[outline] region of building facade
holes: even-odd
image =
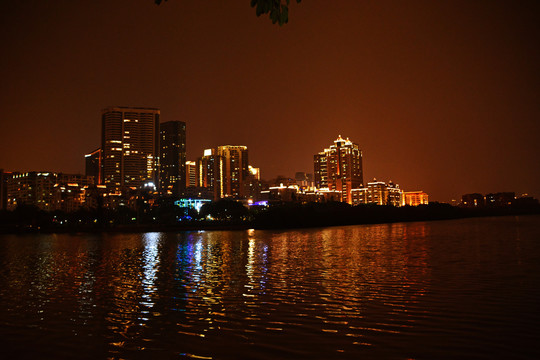
[[[403,204],[402,199],[402,192],[398,184],[394,184],[390,181],[387,185],[385,182],[378,181],[368,182],[366,187],[351,190],[352,204],[355,205],[366,204],[385,205],[400,206]]]
[[[192,161],[186,161],[185,163],[186,175],[186,188],[189,187],[196,187],[197,185],[197,167],[196,162]]]
[[[7,209],[8,199],[8,194],[7,190],[8,186],[8,182],[12,177],[15,174],[11,172],[7,172],[2,169],[0,169],[0,210],[5,210]]]
[[[99,148],[90,153],[85,155],[85,175],[94,177],[96,184],[101,184],[102,178],[102,152],[101,148]]]
[[[197,187],[202,188],[206,188],[208,192],[212,194],[212,200],[218,200],[224,197],[224,189],[223,185],[224,179],[224,161],[223,157],[217,154],[216,149],[204,149],[204,155],[197,160]]]
[[[246,146],[240,146],[226,145],[217,147],[217,154],[223,158],[224,169],[223,186],[223,191],[224,197],[243,198],[245,195],[244,186],[250,175],[248,159],[248,151]]]
[[[161,150],[160,157],[160,182],[159,187],[162,194],[177,197],[185,196],[186,182],[186,123],[179,121],[169,121],[160,124],[160,146]]]
[[[315,186],[320,189],[327,189],[331,191],[341,191],[341,201],[353,204],[351,190],[363,186],[363,178],[362,153],[358,145],[354,143],[347,138],[346,140],[339,136],[330,147],[315,155],[314,156],[314,174]]]
[[[460,206],[469,208],[482,207],[485,205],[485,200],[483,195],[479,193],[472,193],[470,194],[466,194],[462,195]]]
[[[94,177],[77,174],[68,174],[48,172],[28,172],[24,173],[16,173],[8,180],[7,187],[7,210],[15,210],[20,205],[24,205],[35,206],[41,210],[47,211],[60,210],[68,212],[74,211],[86,206],[86,197],[88,188],[94,184]]]
[[[252,177],[248,163],[248,152],[246,146],[238,146],[226,145],[211,149],[206,149],[203,156],[197,160],[197,186],[211,189],[214,195],[214,200],[229,197],[239,199],[247,196],[246,192],[249,187],[247,184]]]
[[[328,175],[327,158],[326,154],[328,149],[318,154],[314,154],[314,184],[317,189],[329,189],[328,182]]]
[[[499,207],[512,205],[515,201],[516,197],[514,192],[501,192],[497,193],[489,193],[485,195],[485,205],[489,207]]]
[[[102,110],[102,183],[108,187],[120,189],[127,188],[138,188],[147,183],[158,184],[160,147],[159,126],[160,110],[153,108],[123,107],[112,107]]]
[[[411,191],[409,192],[403,192],[403,201],[404,205],[412,206],[427,205],[428,203],[428,194],[422,191]]]

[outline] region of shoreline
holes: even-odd
[[[327,214],[317,214],[320,216],[308,216],[314,214],[306,214],[298,213],[294,216],[288,217],[287,211],[277,211],[279,219],[267,214],[252,220],[214,221],[190,221],[183,224],[174,225],[158,224],[147,224],[104,226],[105,227],[84,225],[78,226],[38,226],[25,224],[0,225],[0,235],[17,234],[45,234],[112,233],[178,232],[199,231],[243,231],[251,229],[260,230],[288,230],[304,228],[321,228],[338,226],[382,224],[409,222],[450,220],[480,217],[493,217],[531,215],[540,215],[540,207],[525,209],[499,208],[489,209],[466,209],[453,207],[452,211],[436,212],[438,211],[417,213],[405,212],[397,214],[393,213],[392,209],[379,209],[372,214],[360,216],[353,211],[347,213],[337,212],[331,216]]]

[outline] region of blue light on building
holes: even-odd
[[[212,200],[204,199],[198,199],[184,198],[178,200],[174,202],[175,205],[180,207],[183,208],[190,208],[194,209],[198,212],[200,212],[200,208],[206,203],[212,202],[210,201]]]

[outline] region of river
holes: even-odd
[[[502,358],[523,359],[540,358],[538,330],[540,326],[540,216],[518,216],[273,231],[198,231],[174,233],[110,234],[36,234],[0,236],[0,341],[3,353],[12,358],[67,359],[77,358],[100,359],[389,359]]]

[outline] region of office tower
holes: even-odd
[[[204,155],[197,160],[197,186],[206,189],[213,194],[212,196],[213,200],[218,200],[224,197],[224,190],[223,186],[224,174],[224,160],[222,156],[217,154],[216,149],[204,149]]]
[[[246,188],[245,185],[249,178],[250,172],[248,165],[248,154],[246,146],[238,146],[226,145],[211,149],[205,149],[203,157],[199,158],[197,164],[197,186],[203,187],[212,188],[216,200],[224,197],[241,198],[245,197]]]
[[[327,160],[326,151],[314,155],[314,173],[315,187],[318,189],[328,189],[328,181]]]
[[[169,121],[160,124],[160,145],[161,149],[160,158],[160,190],[162,194],[169,195],[176,197],[185,196],[186,182],[186,123],[179,121]]]
[[[246,146],[238,146],[226,145],[217,147],[217,154],[223,157],[224,165],[223,193],[225,197],[241,198],[245,196],[244,191],[244,185],[250,174],[248,162],[248,151]]]
[[[196,162],[192,161],[187,161],[185,162],[186,174],[186,187],[193,187],[197,186],[197,169]]]
[[[102,110],[102,184],[115,189],[122,189],[127,187],[138,188],[145,184],[152,183],[157,185],[158,181],[159,155],[160,151],[159,142],[159,122],[160,110],[153,108],[123,107],[112,107]]]
[[[93,176],[96,184],[101,184],[102,178],[102,152],[101,148],[99,148],[90,153],[85,155],[85,176]]]
[[[403,194],[398,184],[391,183],[391,181],[387,184],[384,182],[374,180],[373,182],[368,182],[367,186],[363,188],[356,188],[351,191],[352,205],[364,204],[388,205],[397,206],[401,206]]]
[[[363,181],[362,158],[362,153],[357,144],[354,143],[348,139],[345,140],[339,136],[330,147],[315,155],[314,156],[315,186],[319,188],[323,188],[341,192],[341,201],[352,204],[351,189],[362,187]]]

